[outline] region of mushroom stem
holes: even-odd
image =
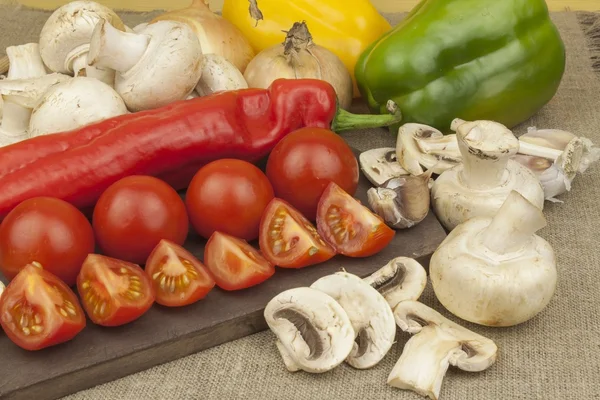
[[[462,156],[463,168],[461,175],[464,184],[471,189],[490,189],[500,186],[506,178],[506,167],[509,159],[517,153],[518,147],[518,141],[511,131],[502,125],[491,121],[475,121],[461,124],[456,127],[458,146]]]
[[[22,45],[6,47],[6,52],[10,65],[7,76],[7,79],[24,79],[31,78],[43,75],[47,73],[39,51],[39,45],[36,43],[30,43]]]
[[[102,69],[111,69],[122,73],[128,71],[139,62],[148,47],[150,37],[142,34],[125,32],[117,29],[105,20],[101,20],[96,26],[92,35],[90,43],[90,47],[87,59],[88,64]]]
[[[441,390],[443,379],[450,365],[449,359],[453,353],[461,350],[461,344],[455,339],[447,340],[442,337],[435,325],[423,327],[419,333],[411,338],[406,344],[400,357],[389,375],[388,384],[399,389],[412,390],[423,396],[427,396],[433,399],[437,399]]]
[[[1,129],[4,135],[13,136],[20,136],[27,130],[32,111],[33,110],[5,99],[3,109],[3,116],[1,124]]]
[[[493,218],[491,223],[481,232],[481,240],[486,247],[498,254],[506,254],[515,252],[528,245],[533,237],[534,233],[546,226],[546,221],[541,210],[526,199],[519,193],[513,190]]]

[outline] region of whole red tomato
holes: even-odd
[[[42,265],[45,270],[55,275],[67,284],[71,286],[75,284],[77,276],[87,255],[94,252],[94,235],[91,224],[78,209],[69,203],[59,199],[47,197],[36,197],[22,202],[7,215],[0,226],[0,269],[7,279],[12,279],[28,264],[36,262]]]
[[[184,202],[176,191],[162,180],[149,176],[129,176],[114,183],[101,195],[94,209],[93,216],[93,226],[99,247],[106,256],[138,264],[144,264],[153,249],[157,246],[161,239],[166,239],[180,245],[184,243],[188,233],[188,218]]]
[[[198,234],[207,239],[216,231],[249,241],[258,237],[261,218],[264,211],[269,202],[274,198],[273,188],[265,175],[259,168],[248,162],[234,159],[222,159],[210,163],[201,168],[191,181],[186,196],[186,203],[191,222]]]
[[[315,221],[319,199],[330,182],[334,182],[349,194],[354,195],[358,186],[359,174],[359,168],[357,160],[352,150],[341,137],[328,129],[318,128],[302,128],[288,135],[275,146],[268,159],[266,170],[266,174],[273,186],[276,196],[288,202],[310,220]]]

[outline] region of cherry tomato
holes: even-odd
[[[383,220],[338,186],[332,182],[326,189],[318,205],[317,222],[317,229],[321,236],[336,249],[338,253],[353,257],[366,257],[376,254],[385,248],[395,236],[395,231],[386,225]]]
[[[176,191],[165,182],[150,176],[129,176],[118,181],[109,187],[100,197],[95,207],[93,215],[93,225],[99,247],[105,255],[138,264],[143,264],[161,239],[167,239],[177,244],[183,244],[188,234],[188,218],[184,202]]]
[[[357,189],[359,177],[359,169],[357,160],[352,150],[341,137],[329,130],[321,128],[302,128],[288,135],[277,144],[269,156],[266,169],[266,175],[273,185],[275,196],[288,202],[298,210],[311,221],[315,220],[319,200],[329,182],[334,182],[347,192],[354,196]]]
[[[7,287],[0,300],[0,322],[8,337],[17,345],[26,350],[37,350],[52,346],[69,341],[75,337],[86,325],[85,315],[74,292],[55,275],[43,269],[42,265],[36,262],[23,267]]]
[[[149,310],[155,300],[155,295],[150,278],[139,265],[97,254],[90,254],[86,259],[77,280],[77,287],[84,308],[89,318],[96,324],[104,326],[119,326],[136,320]]]
[[[288,203],[275,197],[268,205],[261,222],[259,241],[261,251],[265,258],[275,265],[285,268],[300,268],[324,262],[330,259],[336,255],[336,251],[322,239],[313,225],[302,215]]]
[[[200,261],[184,248],[172,242],[162,239],[149,257],[145,267],[146,273],[151,277],[156,297],[155,301],[161,305],[175,307],[188,305],[196,302],[205,297],[215,285],[215,281],[206,268]]]
[[[245,161],[230,159],[222,159],[210,163],[199,170],[192,180],[186,194],[186,202],[191,222],[198,234],[207,240],[216,230],[248,241],[256,239],[259,233],[260,220],[266,206],[274,197],[273,188],[264,173],[254,165]]]
[[[272,276],[275,272],[274,266],[262,256],[260,252],[254,248],[245,241],[217,231],[209,239],[205,248],[204,261],[216,282],[220,288],[229,291],[242,289],[257,285],[263,282]]]
[[[0,268],[7,279],[13,279],[25,265],[35,262],[43,265],[45,270],[53,274],[70,286],[74,285],[82,264],[88,254],[94,252],[94,234],[90,223],[83,214],[74,206],[62,200],[48,197],[38,197],[26,200],[15,207],[6,217],[0,227]]]

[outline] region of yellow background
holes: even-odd
[[[156,9],[176,9],[186,7],[190,2],[190,0],[95,0],[114,9],[121,9],[125,8],[133,10],[146,11]],[[552,11],[558,11],[567,9],[574,10],[600,11],[600,0],[547,0],[549,7]],[[387,12],[409,11],[419,0],[371,0],[380,11]],[[0,0],[0,4],[4,3],[19,3],[31,7],[50,9],[54,9],[63,4],[69,2],[69,0]],[[221,9],[224,0],[210,0],[210,6],[213,11],[217,11]]]

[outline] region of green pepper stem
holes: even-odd
[[[331,125],[331,129],[336,132],[355,129],[366,129],[371,128],[384,127],[399,123],[402,119],[402,114],[396,103],[390,100],[387,104],[387,108],[390,114],[381,115],[365,114],[353,114],[339,107],[339,106],[335,117]]]

